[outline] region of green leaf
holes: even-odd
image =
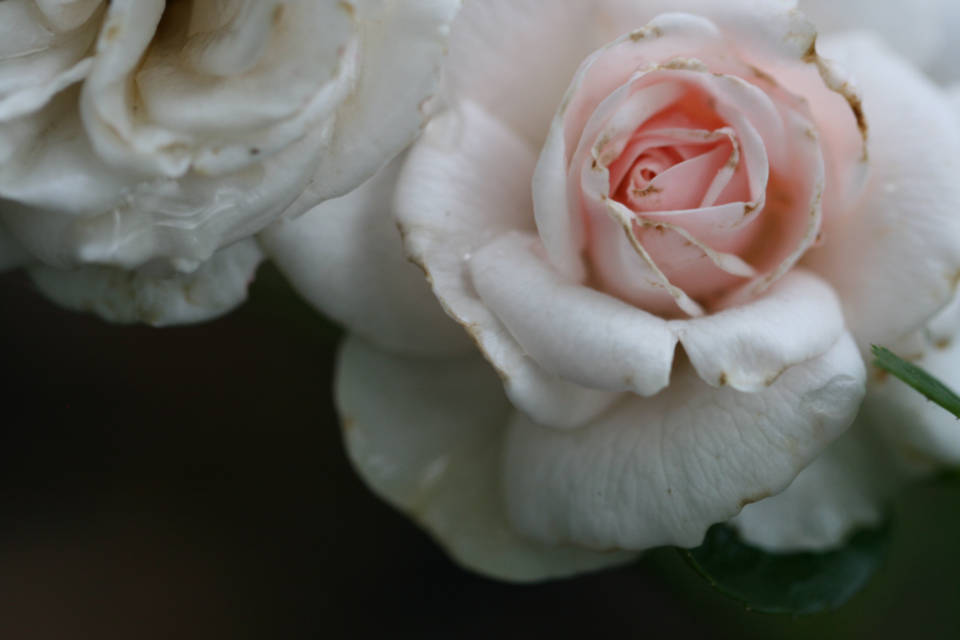
[[[719,524],[712,527],[700,547],[682,552],[693,567],[720,592],[745,604],[748,609],[768,613],[801,615],[830,611],[838,608],[865,587],[882,563],[887,547],[889,527],[859,531],[842,548],[822,553],[807,552],[782,554],[767,552],[744,543],[730,526]]]
[[[960,397],[944,384],[921,368],[900,358],[884,347],[873,345],[872,350],[875,357],[874,365],[888,372],[904,382],[930,400],[960,419]]]

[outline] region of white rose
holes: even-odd
[[[321,201],[351,191],[410,142],[424,122],[426,101],[434,90],[449,23],[459,0],[414,0],[165,2],[161,0],[7,0],[0,9],[0,266],[26,265],[41,290],[69,307],[94,311],[111,320],[165,324],[201,320],[224,312],[241,301],[261,256],[254,235],[281,216],[296,216]]]
[[[635,552],[660,545],[696,546],[711,524],[732,519],[747,539],[773,549],[821,548],[835,544],[854,527],[876,522],[900,453],[866,420],[847,434],[863,399],[870,343],[896,344],[924,330],[953,297],[960,272],[960,183],[956,180],[960,125],[943,92],[873,37],[840,35],[820,44],[839,66],[817,55],[816,31],[790,0],[562,0],[476,0],[465,5],[454,24],[444,84],[448,107],[409,151],[353,194],[324,203],[297,221],[272,229],[264,239],[268,251],[308,300],[353,330],[340,356],[336,391],[350,457],[372,488],[430,530],[459,562],[483,573],[515,580],[542,579],[622,562]],[[924,422],[898,425],[929,437]],[[404,253],[426,271],[429,290]],[[388,211],[404,233],[398,243]],[[447,317],[465,327],[474,344]]]

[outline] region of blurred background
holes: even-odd
[[[598,637],[825,638],[960,638],[960,482],[943,482],[915,488],[897,501],[890,561],[866,590],[837,613],[801,618],[758,615],[710,590],[672,550],[657,550],[632,566],[566,581],[530,586],[499,584],[459,570],[417,526],[374,497],[353,473],[343,451],[330,391],[338,333],[296,299],[273,270],[263,267],[252,289],[250,302],[225,318],[202,326],[161,330],[107,325],[96,318],[61,310],[45,302],[21,274],[0,277],[0,360],[3,373],[0,460],[0,636],[3,640],[205,638],[352,638],[394,635],[430,638]]]

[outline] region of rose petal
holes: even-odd
[[[42,112],[43,122],[48,123],[32,146],[24,143],[17,151],[17,160],[6,163],[0,173],[0,196],[7,198],[0,216],[11,233],[32,253],[47,264],[65,268],[94,263],[134,269],[153,261],[160,261],[188,273],[222,247],[252,235],[277,218],[300,193],[309,176],[317,149],[317,131],[280,153],[264,159],[258,166],[224,176],[208,177],[193,172],[178,180],[161,179],[146,181],[107,166],[91,148],[66,92]]]
[[[74,310],[96,313],[109,322],[122,323],[143,322],[157,327],[204,321],[221,315],[233,309],[246,298],[247,288],[262,257],[256,242],[250,239],[219,251],[193,273],[166,277],[108,267],[91,266],[69,271],[44,266],[30,267],[29,274],[43,293],[59,304]]]
[[[643,395],[653,395],[668,385],[677,340],[664,320],[595,290],[566,281],[553,270],[542,254],[542,245],[530,234],[504,235],[475,253],[470,264],[474,284],[483,301],[507,328],[523,350],[548,372],[585,386],[613,391],[630,391]]]
[[[824,34],[854,30],[870,30],[878,33],[903,56],[919,67],[930,64],[944,47],[948,33],[943,27],[943,15],[948,7],[956,7],[954,0],[916,0],[910,3],[906,16],[904,5],[898,2],[870,0],[846,0],[839,2],[832,0],[800,0],[799,7],[814,23],[819,31]]]
[[[259,162],[261,156],[278,152],[311,131],[328,125],[329,118],[353,86],[356,57],[352,11],[346,3],[286,2],[267,1],[235,3],[230,11],[198,4],[175,5],[162,2],[117,0],[111,3],[98,46],[94,68],[84,86],[81,108],[86,127],[97,152],[110,163],[176,178],[194,168],[206,174],[219,174]]]
[[[372,342],[401,353],[432,355],[463,353],[473,348],[465,332],[445,314],[430,290],[422,271],[406,259],[390,207],[397,175],[402,164],[402,156],[348,195],[326,201],[301,217],[273,224],[260,234],[260,240],[267,254],[290,280],[296,290],[317,308]]]
[[[478,296],[470,281],[467,266],[472,253],[505,232],[531,230],[532,225],[529,187],[535,156],[525,141],[471,103],[465,103],[433,119],[421,139],[411,150],[398,184],[395,205],[408,256],[423,267],[436,295],[448,313],[463,325],[473,336],[482,351],[504,379],[509,398],[539,422],[564,427],[577,426],[613,403],[618,394],[586,389],[546,373],[529,358]]]
[[[863,104],[871,130],[869,155],[872,171],[866,197],[857,211],[827,233],[823,246],[809,253],[806,263],[832,283],[843,303],[848,325],[865,351],[870,343],[889,344],[920,327],[953,296],[960,273],[960,183],[955,177],[960,169],[955,151],[960,145],[960,129],[955,115],[941,92],[912,68],[868,35],[850,35],[830,39],[823,48],[856,76],[864,94]]]
[[[960,422],[950,413],[927,399],[900,380],[880,370],[874,369],[863,407],[860,420],[879,432],[903,462],[920,472],[928,472],[944,465],[957,465],[960,461]],[[953,389],[960,389],[960,343],[957,338],[960,327],[960,297],[956,297],[947,307],[936,315],[926,327],[908,338],[890,346],[895,353],[912,361]]]
[[[0,122],[5,122],[30,113],[42,107],[59,91],[85,77],[93,62],[88,56],[89,50],[96,37],[102,12],[99,1],[58,2],[55,8],[49,0],[39,6],[51,23],[52,29],[37,19],[35,0],[8,0],[0,4]]]
[[[865,371],[853,341],[845,335],[827,354],[788,369],[772,386],[755,394],[707,387],[690,368],[676,372],[669,388],[652,398],[629,398],[581,430],[566,432],[539,427],[518,413],[510,425],[505,462],[506,494],[511,521],[522,533],[546,542],[571,542],[596,549],[639,549],[668,544],[695,547],[711,524],[733,517],[744,505],[780,491],[852,422],[862,397]]]
[[[506,519],[500,475],[500,458],[510,406],[489,366],[481,358],[423,360],[389,355],[350,337],[340,351],[335,396],[341,414],[347,451],[354,465],[371,489],[390,503],[414,517],[462,565],[486,575],[512,581],[537,581],[629,562],[635,556],[627,553],[599,554],[573,547],[546,545],[517,536]]]
[[[669,321],[669,327],[678,337],[693,366],[704,381],[713,386],[728,385],[740,391],[757,392],[773,383],[783,372],[796,365],[826,353],[845,331],[843,315],[839,301],[829,285],[811,273],[795,268],[757,300],[700,318]]]
[[[869,434],[869,427],[856,425],[818,456],[783,492],[747,506],[730,522],[749,544],[774,552],[821,551],[838,546],[858,529],[880,525],[886,514],[886,503],[905,478],[895,472],[887,451]]]
[[[406,0],[402,2],[369,2],[357,2],[363,65],[359,83],[338,111],[335,130],[316,169],[314,179],[307,193],[314,203],[344,194],[366,179],[409,144],[422,127],[430,114],[429,99],[433,97],[440,79],[442,62],[446,53],[449,24],[460,5],[460,0]]]

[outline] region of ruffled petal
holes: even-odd
[[[844,321],[839,299],[827,284],[811,273],[795,268],[761,297],[749,303],[696,319],[669,321],[670,329],[677,334],[684,349],[699,376],[711,386],[728,385],[740,391],[756,392],[771,384],[789,368],[826,353],[845,332]]]
[[[824,42],[824,50],[855,76],[864,94],[863,105],[871,131],[869,151],[871,174],[864,198],[857,211],[827,232],[823,246],[811,251],[805,261],[833,285],[843,304],[847,323],[863,350],[872,343],[889,344],[922,327],[952,296],[960,279],[960,183],[957,179],[960,166],[955,150],[960,147],[960,123],[941,91],[876,40],[863,34],[833,37]]]
[[[528,357],[478,295],[469,277],[468,264],[474,252],[505,232],[532,230],[530,182],[535,160],[533,151],[524,140],[469,102],[443,114],[432,121],[421,139],[410,152],[398,184],[395,203],[398,223],[405,237],[405,247],[410,258],[423,267],[439,301],[453,318],[465,327],[504,380],[508,394],[515,404],[541,423],[567,427],[577,426],[609,406],[619,394],[588,389],[551,375]]]
[[[314,306],[373,343],[401,353],[435,355],[466,352],[473,347],[463,329],[447,316],[432,293],[422,271],[406,259],[390,208],[397,175],[403,158],[396,160],[348,195],[326,201],[301,217],[273,224],[259,235],[262,246],[299,293]]]
[[[504,235],[474,254],[470,262],[474,285],[482,299],[515,339],[521,348],[548,372],[570,381],[594,388],[616,391],[629,391],[644,395],[653,395],[668,385],[677,340],[666,321],[600,292],[563,280],[545,258],[543,249],[534,235],[517,233]]]
[[[86,129],[99,155],[111,164],[177,179],[192,169],[210,175],[234,171],[259,162],[261,158],[279,152],[314,129],[330,127],[332,115],[355,84],[357,46],[350,3],[319,3],[301,0],[291,2],[239,0],[215,5],[166,3],[161,0],[113,0],[98,42],[94,67],[84,85],[81,107]]]
[[[406,358],[389,355],[355,338],[348,338],[341,351],[336,382],[336,399],[342,419],[346,448],[355,467],[373,491],[409,515],[432,534],[454,559],[468,568],[493,577],[514,581],[533,581],[559,577],[629,562],[635,555],[627,553],[597,553],[574,547],[546,545],[520,537],[510,526],[505,513],[500,472],[505,427],[511,408],[488,364],[478,357],[437,360]]]
[[[55,302],[72,310],[95,313],[107,321],[119,323],[143,322],[157,327],[205,321],[228,312],[245,300],[248,286],[263,255],[254,240],[249,239],[219,251],[193,273],[164,277],[141,271],[128,271],[112,267],[90,266],[71,271],[46,266],[30,267],[29,273],[38,288]]]
[[[95,153],[85,135],[67,91],[51,103],[35,120],[40,134],[32,144],[28,138],[13,151],[17,156],[0,167],[0,196],[7,198],[0,215],[8,228],[29,251],[48,264],[67,269],[91,263],[134,269],[155,260],[184,273],[194,270],[222,247],[248,237],[273,221],[297,198],[310,176],[318,145],[314,136],[323,136],[323,131],[311,132],[306,138],[244,170],[221,176],[206,176],[193,172],[179,179],[140,180],[136,175],[110,167]]]
[[[344,194],[366,179],[409,144],[420,131],[431,114],[430,103],[438,88],[451,20],[461,4],[461,0],[406,0],[402,2],[364,1],[358,3],[362,65],[358,85],[338,109],[335,129],[321,157],[313,180],[306,194],[313,203]]]
[[[504,470],[506,495],[511,521],[522,533],[549,543],[571,542],[596,549],[619,548],[637,550],[662,545],[696,546],[710,525],[733,517],[744,506],[780,491],[853,421],[864,393],[864,365],[852,339],[845,335],[824,355],[788,369],[774,384],[757,394],[710,388],[689,367],[676,372],[669,388],[652,398],[627,398],[588,426],[570,433],[540,427],[518,413],[510,424]]]
[[[8,0],[0,4],[0,124],[29,114],[44,106],[56,93],[87,76],[92,65],[91,46],[95,41],[105,5],[99,0],[82,0],[64,1]]]

